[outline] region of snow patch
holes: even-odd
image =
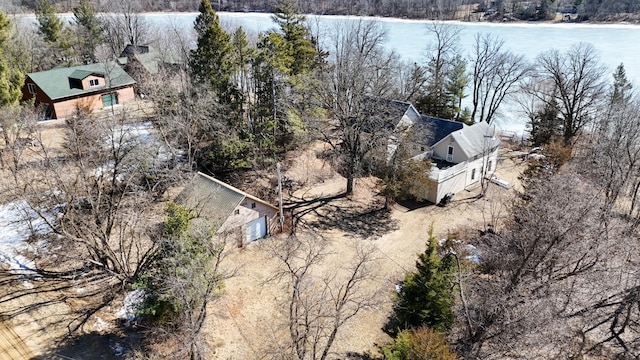
[[[124,346],[118,342],[114,342],[116,343],[110,344],[111,349],[114,351],[114,355],[118,357],[125,355],[127,352],[128,354],[128,349]]]
[[[139,305],[144,301],[146,297],[146,292],[142,289],[138,289],[128,292],[124,299],[123,305],[116,314],[117,318],[124,319],[127,323],[136,319],[136,311]]]
[[[443,247],[449,243],[450,246],[447,251],[454,254],[464,256],[464,259],[472,263],[476,264],[480,264],[480,258],[478,249],[474,246],[470,244],[464,243],[463,241],[456,239],[446,240],[448,239],[442,239],[438,241],[438,246]]]
[[[52,232],[52,230],[45,220],[40,217],[24,200],[20,200],[0,205],[0,228],[3,232],[0,236],[0,263],[8,265],[11,270],[35,271],[36,267],[34,262],[21,254],[25,252],[34,252],[38,249],[26,241],[31,237],[38,234],[43,235]]]
[[[94,325],[94,329],[95,327],[96,331],[101,332],[110,328],[111,326],[110,324],[99,317],[96,317]]]

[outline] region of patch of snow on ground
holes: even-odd
[[[474,246],[470,244],[466,244],[465,247],[468,253],[469,254],[465,257],[467,261],[471,262],[475,264],[480,264],[480,258],[478,249]]]
[[[101,332],[110,328],[112,326],[111,325],[99,317],[96,317],[94,325],[94,328],[99,332]]]
[[[145,299],[146,295],[144,290],[140,289],[135,290],[131,291],[126,295],[124,300],[123,305],[116,314],[118,318],[126,320],[128,322],[133,321],[136,317],[136,311],[138,307]]]
[[[118,342],[116,342],[110,345],[110,346],[113,351],[114,351],[114,355],[119,357],[125,355],[127,352],[128,354],[128,349],[126,348]]]
[[[51,232],[49,225],[23,200],[19,200],[0,205],[0,228],[3,232],[0,236],[0,263],[8,265],[11,270],[35,270],[35,263],[20,254],[27,251],[33,251],[37,250],[26,242],[33,234],[45,234]]]

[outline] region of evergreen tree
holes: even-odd
[[[197,48],[191,52],[191,58],[190,65],[193,81],[198,84],[205,84],[211,87],[216,93],[223,104],[231,104],[233,92],[231,78],[234,71],[233,60],[233,52],[230,35],[224,31],[220,25],[219,18],[213,9],[209,0],[202,0],[199,9],[200,13],[197,17],[195,23],[195,30],[198,36],[197,43]]]
[[[628,80],[626,76],[626,72],[623,64],[621,63],[616,69],[615,73],[613,75],[614,79],[613,88],[610,98],[611,104],[625,104],[629,102],[631,98],[632,84]]]
[[[445,87],[445,91],[447,95],[447,98],[450,102],[449,106],[450,108],[451,118],[457,121],[465,122],[469,120],[462,117],[462,100],[466,97],[464,91],[470,80],[466,70],[466,60],[458,54],[456,54],[452,61],[451,69],[447,75]]]
[[[531,139],[535,147],[549,144],[553,139],[561,134],[562,128],[562,122],[560,118],[560,114],[557,106],[553,103],[545,103],[541,109],[536,112],[528,125],[530,128]]]
[[[277,49],[285,53],[278,56],[288,60],[284,70],[290,75],[295,76],[309,72],[314,66],[318,53],[311,38],[309,31],[305,24],[306,18],[298,13],[291,0],[280,0],[275,8],[275,13],[272,17],[273,21],[280,27],[280,35],[284,41]]]
[[[24,81],[24,75],[19,69],[13,68],[6,51],[10,46],[10,38],[12,30],[12,23],[1,10],[0,12],[0,107],[16,104],[20,99],[22,95],[21,88]]]
[[[73,9],[74,16],[76,25],[78,26],[78,41],[80,45],[80,53],[82,60],[90,62],[96,62],[95,51],[96,47],[102,42],[102,26],[99,19],[97,17],[95,11],[88,0],[80,0],[79,5]]]
[[[254,48],[249,48],[246,34],[241,26],[233,33],[231,41],[233,52],[233,67],[235,70],[233,76],[233,84],[232,88],[234,91],[232,108],[234,113],[238,115],[235,119],[239,121],[234,125],[250,131],[251,127],[250,119],[247,118],[244,125],[241,120],[245,120],[245,110],[247,107],[247,99],[249,99],[251,94],[249,88],[251,80],[249,70],[249,66],[255,54]]]
[[[394,307],[396,316],[403,328],[418,327],[424,325],[438,331],[448,330],[452,325],[455,319],[453,308],[454,304],[453,285],[450,278],[453,272],[453,263],[447,258],[442,262],[437,255],[437,242],[433,234],[432,227],[429,231],[429,238],[426,251],[420,255],[416,263],[417,271],[406,275],[405,280],[399,293]]]
[[[62,20],[57,17],[56,10],[47,0],[40,0],[36,7],[36,17],[40,25],[39,29],[43,36],[46,42],[50,47],[47,51],[51,57],[54,64],[58,64],[62,61],[68,65],[72,65],[77,61],[76,54],[74,47],[73,34],[70,28],[65,26]]]
[[[457,356],[449,347],[444,336],[429,328],[424,326],[416,329],[401,331],[396,337],[393,344],[382,348],[384,356],[386,360],[456,360]]]
[[[37,20],[39,24],[39,29],[45,38],[45,40],[51,44],[56,44],[60,39],[62,35],[64,25],[62,21],[57,17],[56,10],[47,0],[40,0],[36,6],[35,12]]]

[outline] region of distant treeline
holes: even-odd
[[[402,18],[414,18],[500,21],[513,20],[543,21],[557,19],[556,13],[563,13],[562,19],[569,21],[636,21],[640,19],[640,0],[560,0],[556,1],[544,0],[525,1],[521,0],[485,0],[481,1],[449,0],[291,0],[296,3],[300,12],[308,14],[345,15],[380,16]],[[198,11],[200,0],[93,0],[91,5],[100,10],[110,10],[119,1],[124,1],[137,4],[140,12],[159,11],[178,11],[183,12]],[[211,0],[216,11],[243,12],[273,12],[277,0]],[[18,12],[33,12],[38,0],[5,0],[0,3],[1,9],[9,13]],[[79,0],[48,0],[61,12],[69,12],[77,5]]]

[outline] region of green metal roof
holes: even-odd
[[[68,77],[73,79],[82,80],[93,74],[104,77],[104,73],[90,72],[92,71],[82,70],[79,69],[72,72],[70,76]]]
[[[85,94],[102,91],[105,89],[118,87],[135,84],[135,80],[128,75],[120,66],[113,62],[109,62],[72,67],[50,69],[52,70],[26,74],[51,100],[60,99]],[[105,81],[105,85],[93,87],[89,89],[80,89],[71,86],[70,79],[81,80],[92,74],[99,76],[104,76]]]
[[[198,217],[207,219],[218,227],[222,225],[224,222],[247,195],[241,191],[233,187],[202,173],[198,173],[192,180],[190,184],[181,192],[175,201],[179,204],[195,211]]]

